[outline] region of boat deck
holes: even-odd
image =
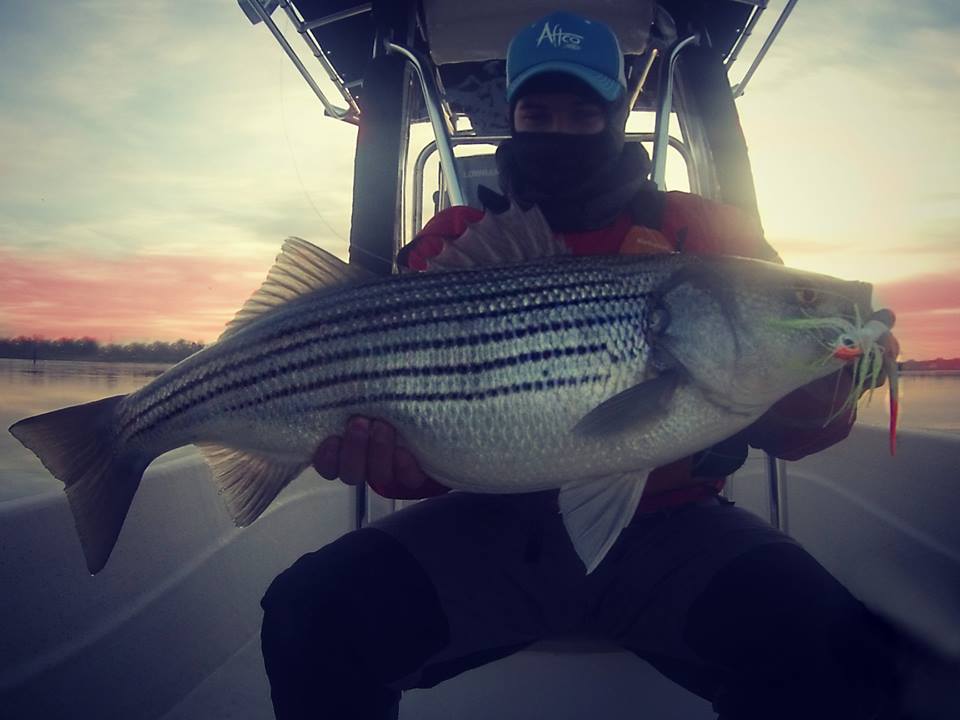
[[[350,489],[306,473],[288,488],[262,518],[245,530],[233,528],[200,459],[191,450],[157,461],[145,478],[109,565],[94,578],[87,573],[62,493],[0,504],[0,586],[16,590],[0,594],[0,715],[6,720],[90,717],[154,720],[229,718],[256,720],[271,718],[268,689],[259,654],[260,597],[272,578],[301,554],[323,545],[349,529],[355,505]],[[954,517],[960,469],[960,436],[903,432],[897,458],[887,456],[884,430],[862,426],[837,447],[785,467],[783,513],[788,530],[862,600],[941,651],[960,659],[960,527]],[[668,681],[634,655],[610,647],[545,643],[452,679],[430,690],[406,693],[400,718],[549,718],[563,720],[585,717],[705,720],[715,717],[708,704]],[[757,454],[733,480],[729,491],[738,504],[765,517],[769,511],[764,457]]]
[[[631,654],[611,649],[588,654],[525,651],[444,682],[430,690],[409,691],[401,702],[400,720],[490,720],[528,720],[535,718],[629,717],[633,719],[654,718],[658,720],[713,720],[716,716],[707,702],[667,680],[649,665]],[[171,710],[161,720],[198,720],[210,718],[237,720],[270,720],[273,716],[269,698],[269,687],[263,670],[258,638],[254,636]]]

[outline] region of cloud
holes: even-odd
[[[257,258],[191,257],[158,255],[100,259],[80,255],[48,254],[28,254],[0,248],[0,335],[91,336],[103,341],[170,340],[180,338],[209,341],[215,339],[224,325],[265,277],[273,255]]]
[[[907,245],[895,246],[879,249],[878,252],[894,256],[903,255],[910,255],[941,256],[945,258],[955,259],[960,257],[960,232],[950,238],[946,238],[941,242],[918,242]]]
[[[876,288],[876,295],[897,312],[926,312],[938,310],[960,310],[960,266],[949,272],[934,273],[911,277],[900,281],[881,284]]]
[[[950,0],[904,3],[899,0],[873,0],[867,13],[858,2],[807,3],[798,5],[778,38],[770,58],[772,67],[762,68],[756,82],[783,85],[838,68],[854,68],[868,71],[877,81],[894,85],[901,96],[912,96],[931,82],[939,83],[960,77],[960,67],[955,50],[956,35],[960,27],[960,15]],[[811,56],[811,38],[817,38],[815,58]],[[774,13],[768,11],[764,20],[768,25],[773,22]],[[759,43],[766,35],[757,32],[752,42]]]
[[[765,227],[788,263],[850,278],[887,282],[957,265],[960,228],[960,186],[956,169],[960,164],[960,144],[948,142],[960,122],[960,60],[955,50],[959,26],[957,9],[940,2],[903,3],[898,0],[877,0],[867,13],[855,2],[800,3],[738,105],[750,151],[760,210]],[[760,30],[752,41],[761,42],[764,35]]]
[[[842,252],[845,248],[835,243],[823,242],[798,238],[784,238],[767,238],[773,246],[781,255],[800,254],[816,254]]]
[[[267,31],[252,27],[234,3],[186,4],[165,0],[135,6],[120,0],[85,0],[67,4],[28,3],[18,14],[18,22],[0,25],[0,91],[5,101],[0,124],[0,334],[90,335],[115,341],[185,338],[211,340],[264,277],[285,236],[302,236],[341,256],[345,255],[350,219],[355,127],[330,119]]]
[[[322,109],[268,33],[252,28],[235,5],[158,2],[135,8],[118,1],[87,2],[55,7],[31,3],[21,23],[0,28],[0,90],[17,112],[0,114],[0,140],[3,144],[0,178],[0,244],[26,247],[86,249],[93,253],[185,252],[256,253],[256,243],[276,243],[289,233],[343,245],[348,232],[355,128],[323,117]],[[50,46],[49,35],[62,40]]]
[[[943,202],[951,203],[951,204],[960,202],[960,191],[935,191],[928,194],[926,197],[929,201],[938,203]]]
[[[960,217],[952,214],[931,218],[925,222],[921,221],[915,229],[900,243],[877,247],[875,252],[906,257],[921,255],[933,256],[929,259],[937,263],[937,267],[960,265]],[[960,208],[960,200],[956,205]],[[951,206],[950,213],[955,210]]]
[[[960,266],[948,272],[921,275],[890,283],[882,284],[875,289],[875,307],[890,307],[897,315],[897,323],[894,331],[901,343],[903,359],[932,359],[938,357],[960,357]]]
[[[895,333],[901,345],[901,359],[925,360],[939,358],[960,358],[960,313],[938,313],[934,312],[899,316]]]

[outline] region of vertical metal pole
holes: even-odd
[[[355,493],[355,504],[354,529],[359,529],[363,527],[367,516],[367,504],[368,490],[366,484],[361,484],[356,486]]]
[[[389,51],[397,53],[405,57],[417,73],[423,94],[425,104],[438,146],[441,166],[447,192],[451,205],[465,205],[465,200],[450,140],[451,128],[448,127],[447,120],[441,109],[439,93],[434,77],[429,71],[428,63],[419,52],[388,41],[385,45]]]
[[[691,44],[698,44],[700,35],[696,33],[674,43],[665,56],[660,59],[663,64],[661,69],[658,105],[656,116],[652,165],[653,165],[652,178],[660,190],[665,190],[665,166],[668,147],[670,118],[672,110],[674,75],[677,57],[684,48]]]
[[[768,453],[766,455],[767,465],[770,525],[783,531],[787,531],[785,480],[781,471],[781,460]]]

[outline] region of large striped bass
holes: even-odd
[[[288,239],[264,286],[250,299],[217,342],[176,365],[138,391],[21,420],[9,430],[63,482],[90,572],[98,572],[107,561],[144,471],[160,454],[189,443],[199,446],[238,526],[252,523],[290,481],[307,468],[320,439],[341,432],[348,417],[357,414],[387,419],[430,476],[455,489],[510,494],[560,487],[559,507],[572,540],[589,573],[597,566],[634,513],[650,470],[721,441],[753,422],[786,393],[843,366],[834,350],[861,327],[856,319],[870,317],[870,286],[748,259],[688,255],[528,258],[515,237],[502,239],[509,252],[488,251],[488,240],[503,220],[490,219],[435,262],[446,271],[371,278],[304,240]],[[497,267],[468,267],[477,261],[520,260]],[[534,254],[556,255],[549,237]]]

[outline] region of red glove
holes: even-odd
[[[454,206],[444,210],[430,220],[410,243],[403,247],[398,254],[397,263],[400,268],[421,271],[427,269],[427,260],[441,252],[446,241],[455,239],[464,233],[468,225],[478,222],[484,215],[483,211],[467,206]]]
[[[856,416],[856,406],[848,407],[829,422],[826,421],[836,414],[847,398],[852,387],[853,377],[850,368],[845,368],[840,371],[810,383],[794,391],[780,400],[744,432],[750,445],[768,452],[776,457],[788,460],[796,460],[824,449],[848,437]]]
[[[322,442],[314,455],[313,464],[318,473],[329,480],[340,479],[348,485],[368,484],[378,494],[384,497],[396,499],[421,499],[446,493],[450,489],[430,478],[424,473],[415,457],[406,448],[396,446],[394,426],[382,420],[357,416],[349,419],[343,436],[331,436]]]

